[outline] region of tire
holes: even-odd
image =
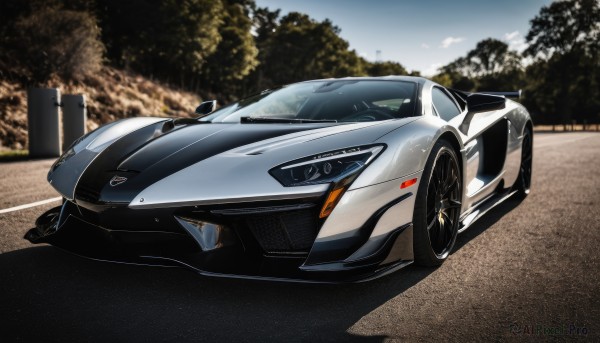
[[[456,153],[449,142],[444,140],[439,140],[434,146],[427,161],[417,193],[413,218],[413,243],[415,263],[422,266],[440,266],[449,255],[455,243],[458,231],[462,194],[462,175],[459,167]]]
[[[532,170],[533,152],[533,137],[530,129],[526,127],[523,135],[522,148],[520,169],[518,178],[516,183],[517,195],[518,198],[523,199],[530,193]]]

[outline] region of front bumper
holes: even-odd
[[[36,222],[36,227],[30,230],[24,237],[33,243],[47,243],[81,256],[97,260],[146,265],[186,267],[202,275],[312,282],[351,282],[370,279],[409,264],[413,261],[406,257],[407,245],[412,245],[412,224],[403,225],[379,240],[371,255],[357,260],[347,260],[354,251],[365,243],[377,222],[377,214],[366,225],[370,225],[362,230],[362,237],[355,238],[353,242],[331,242],[330,247],[334,254],[327,254],[327,246],[320,246],[319,258],[309,258],[322,221],[317,219],[318,200],[308,199],[303,202],[285,202],[254,204],[250,207],[231,206],[223,208],[205,208],[196,206],[188,208],[156,210],[132,210],[127,207],[113,207],[83,206],[70,201],[43,214]],[[197,236],[182,224],[182,218],[219,224],[228,231],[225,244],[218,244],[209,250],[203,250]]]

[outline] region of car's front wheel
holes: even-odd
[[[454,245],[458,231],[461,206],[462,190],[462,179],[457,156],[450,143],[444,140],[440,140],[435,144],[427,161],[417,193],[413,218],[414,232],[414,257],[417,264],[425,266],[436,266],[441,264],[448,256]]]
[[[523,199],[530,193],[532,170],[533,146],[533,139],[531,131],[529,128],[526,128],[523,135],[521,161],[519,173],[519,177],[517,181],[517,193],[519,198]]]

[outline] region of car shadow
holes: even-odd
[[[360,336],[351,334],[346,331],[362,318],[431,275],[436,269],[411,266],[390,275],[366,283],[333,285],[300,284],[203,277],[183,269],[132,266],[92,261],[68,254],[49,246],[39,246],[6,253],[0,255],[0,269],[2,276],[0,283],[0,332],[6,341],[178,341],[308,341],[384,341],[384,336]],[[458,249],[481,234],[520,203],[510,200],[491,211],[457,239]]]
[[[480,218],[470,227],[464,232],[458,236],[453,251],[457,251],[458,250],[484,232],[488,228],[493,225],[507,214],[520,205],[523,199],[518,199],[515,195],[495,207]]]

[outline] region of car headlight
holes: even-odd
[[[385,145],[370,145],[337,150],[319,154],[286,163],[272,169],[268,172],[285,187],[301,186],[337,182],[350,176],[357,174],[385,149]]]

